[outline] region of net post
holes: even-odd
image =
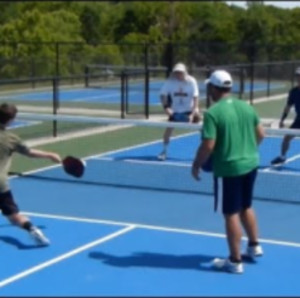
[[[121,78],[121,119],[124,119],[125,117],[125,74],[123,70],[121,73],[120,80]]]
[[[58,78],[56,77],[52,79],[53,89],[53,115],[57,115],[57,110],[59,106],[59,97],[58,82]],[[54,119],[53,122],[53,137],[57,137],[57,120]]]

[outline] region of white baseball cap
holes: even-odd
[[[300,67],[298,67],[295,71],[296,76],[297,75],[300,75]]]
[[[179,71],[177,72],[182,72],[186,73],[187,71],[186,66],[182,63],[177,63],[173,68],[172,72],[173,71],[174,72]]]
[[[213,72],[207,80],[205,80],[205,84],[207,84],[209,83],[215,86],[223,88],[231,88],[233,84],[233,81],[231,76],[227,71],[223,70],[217,70]]]

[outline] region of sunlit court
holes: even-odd
[[[299,231],[300,195],[300,37],[299,29],[300,3],[288,1],[7,1],[0,5],[0,246],[1,253],[0,297],[229,297],[300,296],[300,235]]]
[[[279,144],[280,138],[273,137],[267,138],[261,148],[261,167],[257,185],[255,205],[261,228],[261,242],[265,250],[265,255],[255,263],[246,263],[244,276],[238,276],[212,270],[209,264],[213,258],[226,256],[226,245],[221,214],[213,212],[212,177],[204,173],[201,182],[194,182],[190,175],[191,156],[199,140],[199,134],[195,132],[187,135],[174,138],[169,159],[164,162],[158,162],[155,157],[161,146],[160,141],[124,148],[87,158],[87,169],[83,179],[68,178],[61,167],[52,167],[38,170],[21,177],[11,177],[11,184],[22,208],[47,235],[52,240],[49,247],[36,247],[25,233],[1,220],[1,236],[2,248],[11,264],[1,274],[1,294],[5,296],[108,295],[193,295],[293,295],[298,293],[297,269],[294,265],[299,257],[300,239],[297,230],[297,215],[299,211],[299,199],[295,193],[300,166],[299,160],[294,159],[281,171],[269,169],[270,148]],[[297,143],[290,155],[295,157]],[[219,287],[213,287],[217,279]]]

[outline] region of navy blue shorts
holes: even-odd
[[[214,178],[215,202],[215,209],[216,211],[218,199],[222,199],[222,210],[223,214],[228,214],[228,215],[240,212],[251,207],[252,205],[253,191],[256,177],[257,173],[257,169],[256,169],[248,173],[240,176]]]
[[[11,191],[6,191],[8,192],[0,193],[0,210],[1,210],[3,215],[8,216],[15,214],[19,212],[19,209],[16,203],[15,202]]]
[[[180,113],[175,113],[169,117],[169,121],[174,122],[189,122],[189,118],[192,112],[184,112]]]
[[[293,122],[290,127],[290,128],[295,129],[300,129],[300,118],[295,118]]]
[[[169,117],[169,121],[174,122],[189,122],[190,120],[189,118],[192,113],[193,112],[185,112],[181,113],[175,113]],[[196,113],[198,114],[194,114],[192,119],[192,123],[199,123],[201,119],[200,114]]]

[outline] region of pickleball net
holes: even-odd
[[[55,167],[50,169],[27,173],[29,169],[22,165],[21,160],[12,172],[28,179],[40,179],[65,183],[77,183],[88,186],[121,188],[142,190],[156,192],[183,193],[189,195],[202,195],[213,196],[213,178],[211,173],[201,173],[201,182],[195,181],[191,175],[191,165],[196,151],[201,141],[201,124],[175,123],[168,123],[164,117],[158,121],[148,120],[137,120],[76,116],[20,113],[17,121],[33,121],[43,123],[51,123],[55,121],[61,125],[73,127],[72,131],[64,132],[56,138],[49,137],[49,143],[43,138],[38,137],[36,139],[24,137],[22,129],[18,127],[18,134],[34,146],[51,144],[51,150],[59,150],[61,154],[70,154],[85,158],[87,162],[87,168],[84,176],[80,179],[69,177],[60,169]],[[255,199],[272,202],[295,204],[300,204],[300,197],[298,193],[300,182],[300,130],[277,129],[266,127],[265,131],[267,136],[259,148],[260,154],[260,164],[254,192]],[[279,166],[271,166],[271,160],[278,155],[283,137],[289,133],[295,136],[288,154],[286,163]],[[169,147],[167,159],[161,162],[157,158],[162,148],[162,136],[166,127],[176,128]],[[23,127],[24,130],[31,127]]]

